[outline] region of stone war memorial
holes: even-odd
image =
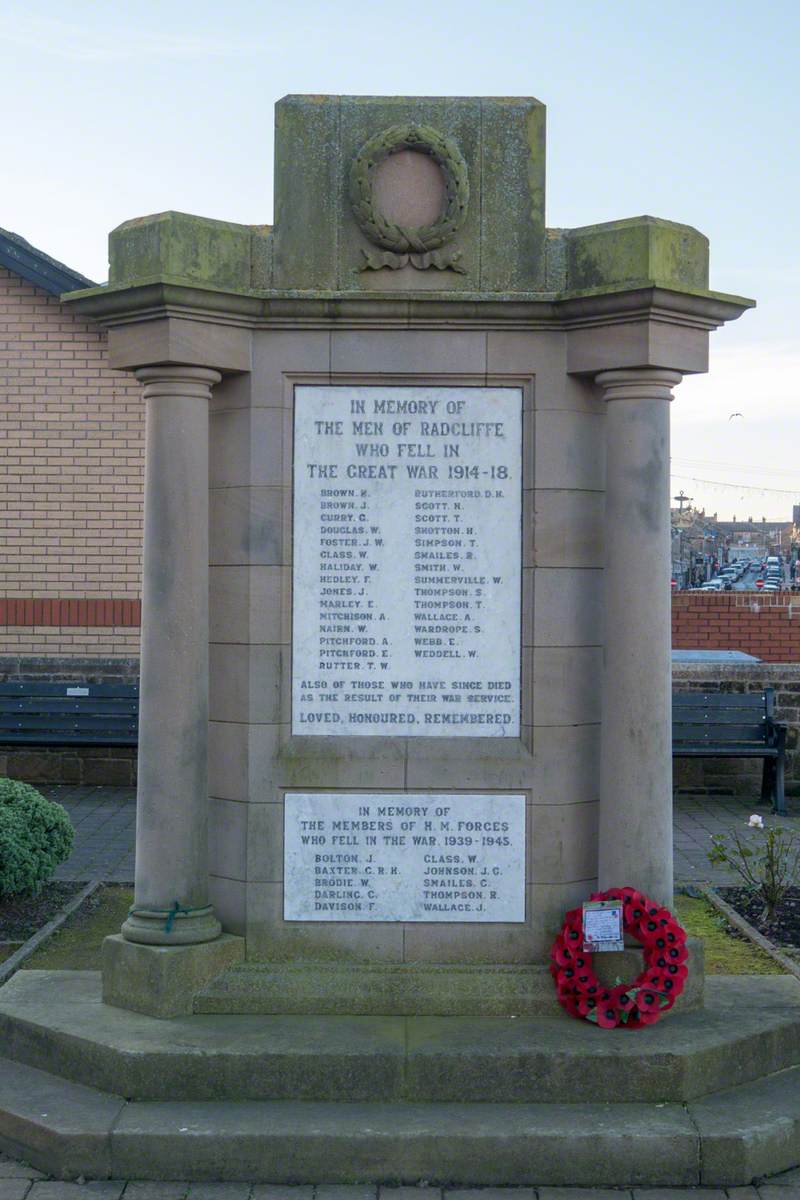
[[[147,420],[140,729],[135,902],[120,932],[104,942],[102,973],[21,971],[0,992],[0,1145],[59,1176],[478,1185],[739,1185],[800,1163],[800,992],[793,976],[704,978],[700,944],[690,944],[687,984],[674,1009],[648,1028],[602,1028],[561,1009],[550,969],[550,950],[566,916],[599,889],[634,887],[668,910],[672,903],[669,530],[669,408],[683,375],[707,371],[709,333],[753,304],[708,288],[708,239],[691,227],[644,215],[576,229],[545,228],[545,107],[535,99],[288,96],[276,106],[275,226],[244,226],[171,211],[128,221],[111,233],[109,284],[71,294],[67,303],[108,329],[110,365],[139,379]],[[602,958],[609,986],[639,972],[635,943]]]

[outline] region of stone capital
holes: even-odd
[[[221,373],[215,370],[203,367],[179,365],[160,365],[140,368],[135,371],[135,376],[142,385],[145,400],[177,395],[209,401],[213,386],[221,381]]]
[[[637,401],[660,399],[670,402],[673,398],[672,389],[680,383],[683,377],[681,372],[673,370],[650,368],[632,369],[602,371],[595,376],[595,381],[603,390],[606,402],[618,400]]]

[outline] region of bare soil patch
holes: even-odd
[[[800,887],[791,888],[770,922],[762,919],[763,904],[760,898],[744,888],[736,887],[720,887],[716,890],[736,911],[776,946],[787,948],[800,949]]]
[[[79,882],[50,881],[36,896],[16,896],[0,901],[0,941],[21,942],[26,940],[49,921],[53,919],[64,906],[84,885]]]

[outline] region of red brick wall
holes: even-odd
[[[778,663],[800,662],[800,594],[784,593],[773,595],[735,593],[677,593],[672,596],[672,644],[674,649],[738,650],[755,656],[765,662]]]
[[[140,588],[144,414],[140,388],[130,375],[107,367],[105,331],[69,311],[57,298],[0,267],[0,522],[3,532],[0,554],[0,598],[10,602],[0,614],[0,653],[135,655],[138,651],[138,599]],[[86,601],[104,602],[90,607]]]

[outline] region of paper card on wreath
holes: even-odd
[[[624,950],[623,923],[623,906],[620,900],[613,899],[602,901],[585,901],[582,907],[583,951],[592,953]]]

